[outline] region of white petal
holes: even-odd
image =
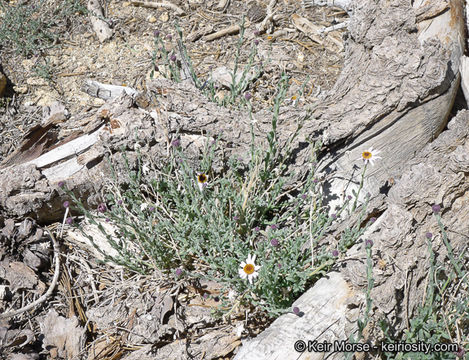
[[[240,265],[241,268],[244,268],[245,267],[247,263],[244,261],[242,261]]]
[[[242,333],[244,330],[244,323],[241,322],[240,324],[235,330],[237,337],[241,337]]]

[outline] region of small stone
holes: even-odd
[[[168,12],[164,12],[164,14],[163,12],[159,18],[160,21],[163,22],[168,22],[169,20],[169,16]]]
[[[154,17],[153,15],[149,17],[147,21],[150,23],[155,23],[157,21],[156,17]]]

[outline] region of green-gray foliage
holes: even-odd
[[[39,0],[25,3],[6,4],[3,0],[0,3],[0,9],[3,14],[0,24],[0,45],[3,47],[9,46],[13,48],[16,53],[25,56],[30,56],[34,54],[38,54],[42,51],[53,46],[60,37],[59,33],[55,32],[54,28],[59,22],[64,21],[71,16],[77,13],[85,13],[86,9],[79,0],[62,0],[55,9],[47,9],[45,0]]]

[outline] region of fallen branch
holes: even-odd
[[[184,10],[173,4],[166,1],[157,2],[153,2],[139,1],[132,0],[130,3],[133,5],[137,6],[141,6],[151,8],[157,8],[161,7],[170,9],[176,12],[179,16],[185,15],[185,14]]]
[[[241,28],[239,25],[233,25],[226,28],[212,34],[208,35],[204,37],[203,38],[204,41],[212,41],[227,35],[233,35],[239,33]]]

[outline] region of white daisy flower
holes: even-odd
[[[249,254],[247,259],[240,264],[239,274],[242,279],[246,279],[247,278],[250,284],[252,284],[252,280],[258,276],[259,275],[258,270],[262,267],[260,266],[256,266],[255,263],[256,255],[252,256]]]
[[[207,185],[208,180],[208,176],[207,175],[203,173],[199,173],[197,176],[197,183],[200,190],[200,191],[204,191],[203,190]]]
[[[374,161],[380,159],[381,159],[381,157],[376,155],[380,153],[381,152],[377,150],[373,150],[373,148],[371,147],[367,150],[362,152],[361,157],[358,159],[356,160],[362,160],[365,162],[365,166],[369,161],[373,167],[374,165]]]

